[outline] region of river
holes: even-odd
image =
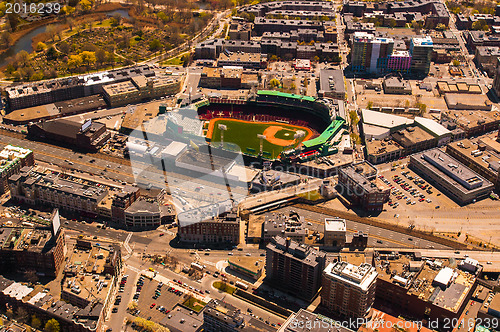
[[[23,36],[19,39],[5,52],[0,55],[0,67],[7,65],[9,63],[8,58],[18,53],[23,50],[27,51],[29,53],[33,52],[32,43],[32,39],[39,34],[45,32],[47,26],[40,26]],[[107,13],[106,16],[112,16],[118,13],[124,18],[131,18],[128,14],[128,10],[123,9],[119,9]]]

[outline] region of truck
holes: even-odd
[[[248,289],[248,285],[242,282],[238,281],[236,281],[235,285],[240,288],[246,290]]]

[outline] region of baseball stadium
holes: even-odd
[[[345,119],[332,109],[326,100],[311,97],[266,90],[259,90],[245,100],[225,98],[219,95],[213,95],[201,101],[191,105],[195,109],[202,124],[201,132],[195,135],[203,137],[205,141],[213,147],[228,151],[241,152],[245,157],[262,159],[271,161],[278,160],[285,162],[306,161],[317,157],[330,155],[339,152],[336,147],[345,131]],[[183,131],[171,127],[176,132]]]

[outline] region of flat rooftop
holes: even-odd
[[[420,126],[421,126],[425,128],[438,137],[446,135],[451,135],[451,131],[447,129],[443,126],[437,122],[431,119],[420,117],[415,117],[415,122]]]
[[[325,232],[329,231],[332,232],[345,232],[346,230],[346,224],[345,219],[337,218],[325,218]]]
[[[0,233],[0,247],[4,250],[32,251],[35,252],[46,252],[53,248],[49,243],[52,238],[52,233],[48,230],[36,228],[15,228],[1,227],[2,233]]]
[[[407,268],[410,264],[415,263],[414,258],[411,254],[407,255],[402,255],[398,254],[381,254],[376,257],[376,262],[375,266],[377,270],[379,278],[397,285],[406,289],[407,293],[418,297],[423,300],[453,312],[457,312],[471,290],[475,280],[475,276],[458,269],[456,260],[443,258],[423,258],[420,264],[414,266],[419,266],[412,271]],[[450,283],[444,287],[436,284],[433,282],[436,277],[444,268],[451,268],[456,275],[456,279],[451,279]]]
[[[345,93],[345,88],[344,75],[342,70],[338,69],[324,69],[320,71],[320,91],[328,92],[333,91],[337,93]]]
[[[265,259],[255,257],[239,256],[233,256],[228,258],[228,263],[231,265],[236,265],[245,269],[255,274],[257,274],[264,267],[265,263]]]
[[[376,281],[377,275],[376,269],[369,264],[368,263],[364,263],[358,266],[356,266],[347,262],[338,262],[336,263],[331,263],[325,268],[324,273],[331,278],[339,280],[352,286],[361,288],[362,290],[366,290]]]
[[[486,180],[482,178],[476,173],[453,158],[438,148],[426,151],[421,154],[421,158],[450,177],[457,181],[460,185],[469,190],[481,187]]]
[[[287,250],[286,247],[286,239],[280,236],[276,236],[271,243],[267,244],[266,248],[276,252],[280,252],[286,256],[292,258],[296,260],[300,260],[302,264],[306,264],[313,267],[319,264],[318,259],[325,257],[326,253],[315,249],[314,248],[304,244],[300,244],[295,241],[291,240]]]
[[[491,101],[485,95],[481,94],[467,94],[466,99],[463,94],[457,93],[445,93],[445,100],[448,108],[453,109],[470,109],[474,107],[478,107],[478,109],[490,109],[492,105]]]
[[[397,142],[391,140],[387,141],[381,140],[372,140],[366,142],[366,147],[368,156],[369,155],[381,155],[401,150],[401,148]]]
[[[369,124],[381,127],[388,128],[393,128],[401,126],[409,125],[413,124],[414,121],[405,117],[395,115],[382,112],[373,111],[371,110],[363,109],[361,112],[362,116],[361,117],[364,124]]]
[[[195,151],[197,150],[186,150],[177,157],[176,162],[184,163],[190,165],[203,168],[208,172],[212,172],[224,169],[225,171],[234,164],[234,160],[211,154]]]
[[[426,131],[418,126],[408,127],[395,132],[392,135],[393,137],[402,147],[407,148],[420,142],[426,141],[434,139],[434,136],[430,134]]]
[[[51,103],[52,104],[48,104],[15,110],[7,114],[4,119],[8,121],[17,121],[15,122],[24,121],[37,121],[37,120],[49,117],[56,116],[60,114],[59,110],[55,104]]]
[[[142,213],[140,212],[154,213],[152,212],[160,213],[160,210],[158,202],[156,202],[140,198],[131,204],[126,210],[127,213]]]
[[[464,140],[452,142],[447,145],[453,148],[461,153],[471,160],[473,160],[479,165],[483,168],[492,170],[494,172],[498,172],[499,170],[500,156],[493,152],[486,150],[476,154],[471,153],[478,150],[478,145],[475,144],[468,139],[464,139]]]
[[[126,113],[122,123],[121,127],[125,129],[130,130],[142,129],[141,126],[143,123],[157,116],[159,112],[158,108],[149,107],[141,106],[136,106],[133,110],[129,109]]]
[[[445,116],[451,119],[455,122],[462,127],[467,128],[471,128],[482,125],[482,124],[491,123],[496,121],[500,121],[500,113],[498,110],[486,111],[459,111],[452,110],[445,112]]]
[[[223,52],[219,55],[218,61],[242,62],[256,62],[260,63],[261,59],[261,54],[259,53],[250,53],[236,52],[232,52],[227,54]]]

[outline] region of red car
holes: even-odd
[[[151,303],[150,309],[154,308],[156,304],[157,303],[153,303],[152,305]]]

